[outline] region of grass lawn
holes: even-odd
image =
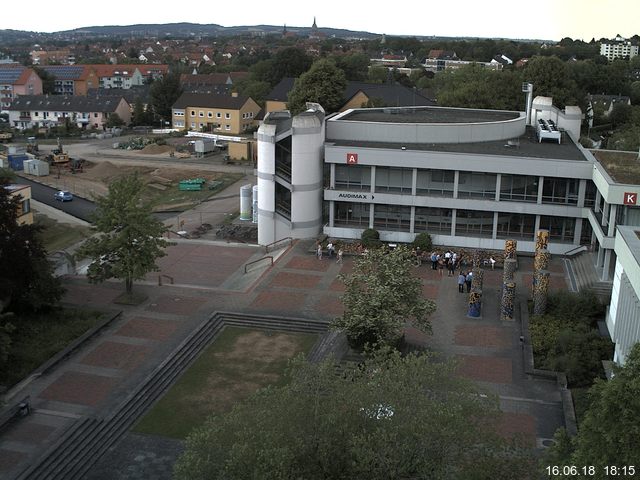
[[[204,350],[200,356],[178,381],[135,427],[134,432],[145,433],[184,439],[194,427],[201,425],[206,417],[214,413],[228,412],[233,406],[264,386],[282,384],[284,380],[283,374],[288,361],[299,353],[309,351],[317,339],[316,335],[269,332],[227,326],[209,347]]]
[[[94,311],[71,309],[61,309],[45,314],[24,316],[12,319],[11,323],[17,327],[11,336],[12,340],[11,349],[7,362],[0,371],[0,384],[9,387],[16,384],[38,367],[100,321],[101,313]]]
[[[49,252],[54,252],[65,249],[82,240],[91,235],[91,228],[80,225],[75,225],[57,222],[52,219],[40,214],[36,214],[35,219],[35,224],[43,227],[40,236],[44,244],[45,249]]]

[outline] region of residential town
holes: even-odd
[[[178,23],[170,34],[159,26],[141,25],[123,35],[96,28],[50,34],[0,30],[0,209],[0,280],[0,480],[36,478],[472,478],[635,477],[640,470],[637,438],[640,382],[640,36],[561,41],[411,37],[325,29],[314,16],[307,27],[239,27],[231,34]],[[65,338],[44,331],[44,323],[64,325]],[[48,334],[57,346],[29,342]]]

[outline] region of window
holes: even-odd
[[[378,167],[377,166],[375,174],[375,192],[382,192],[411,194],[412,190],[412,169],[404,168]]]
[[[199,111],[198,114],[199,117],[204,117],[204,113],[203,111]]]
[[[566,217],[544,216],[540,216],[540,229],[545,229],[549,230],[549,234],[550,240],[554,240],[563,243],[573,243],[573,239],[575,227],[575,218]]]
[[[285,187],[278,183],[275,183],[275,211],[282,216],[289,220],[291,219],[291,192]]]
[[[452,209],[438,208],[416,207],[415,212],[415,220],[414,229],[416,233],[426,232],[430,234],[440,234],[451,235]]]
[[[213,118],[213,114],[210,110],[207,114],[208,119],[209,118]]]
[[[216,118],[221,118],[221,113],[219,112],[216,113]]]
[[[227,112],[226,114],[225,112],[225,119],[229,119],[231,118],[231,114]]]
[[[501,184],[500,201],[506,201],[537,202],[539,177],[535,176],[513,175],[503,174],[501,177]]]
[[[578,197],[579,179],[544,177],[543,188],[542,203],[577,205]]]
[[[455,172],[447,170],[431,170],[419,169],[417,173],[417,195],[428,195],[448,197],[453,197]]]
[[[378,204],[374,206],[374,228],[381,230],[404,231],[409,232],[410,228],[411,206],[394,205]]]
[[[191,110],[190,115],[193,117],[195,117],[195,110]]]
[[[367,166],[353,165],[336,165],[335,170],[335,189],[356,190],[363,190],[370,191],[371,167]]]
[[[359,228],[368,228],[369,224],[369,217],[370,205],[362,203],[335,202],[335,207],[334,226],[349,226]]]
[[[468,210],[457,210],[456,217],[455,236],[492,237],[493,223],[493,212]]]
[[[531,240],[534,238],[535,222],[535,215],[529,215],[510,213],[499,213],[498,217],[497,234],[497,238],[503,238],[507,239],[511,238],[518,239]]]
[[[254,113],[252,112],[249,113],[250,118],[253,118],[254,117]]]
[[[225,130],[229,131],[230,129],[231,131],[231,128],[229,124],[226,124],[225,126]]]
[[[459,171],[458,192],[458,198],[480,198],[495,199],[497,174],[488,173],[473,172]]]

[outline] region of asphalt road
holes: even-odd
[[[26,184],[31,186],[32,196],[35,200],[63,211],[80,219],[89,222],[91,213],[96,209],[94,202],[75,196],[73,200],[68,202],[62,202],[54,199],[54,195],[58,190],[53,188],[30,180],[24,177],[20,177],[19,183]]]

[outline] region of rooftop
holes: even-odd
[[[638,158],[638,153],[634,152],[591,150],[591,152],[598,161],[605,169],[606,171],[616,183],[627,184],[640,184],[640,161]]]
[[[366,109],[355,110],[339,117],[340,120],[364,122],[437,124],[450,123],[478,123],[501,122],[520,118],[520,112],[473,109],[434,107],[421,107]]]
[[[404,147],[408,150],[416,150],[473,154],[480,155],[493,155],[530,158],[540,158],[579,161],[588,161],[580,150],[568,137],[564,136],[561,144],[549,141],[538,142],[534,128],[527,127],[525,133],[519,138],[508,141],[499,140],[495,141],[464,143],[440,143],[402,144],[401,146],[397,143],[336,140],[327,139],[327,142],[339,146],[350,146],[393,149]]]

